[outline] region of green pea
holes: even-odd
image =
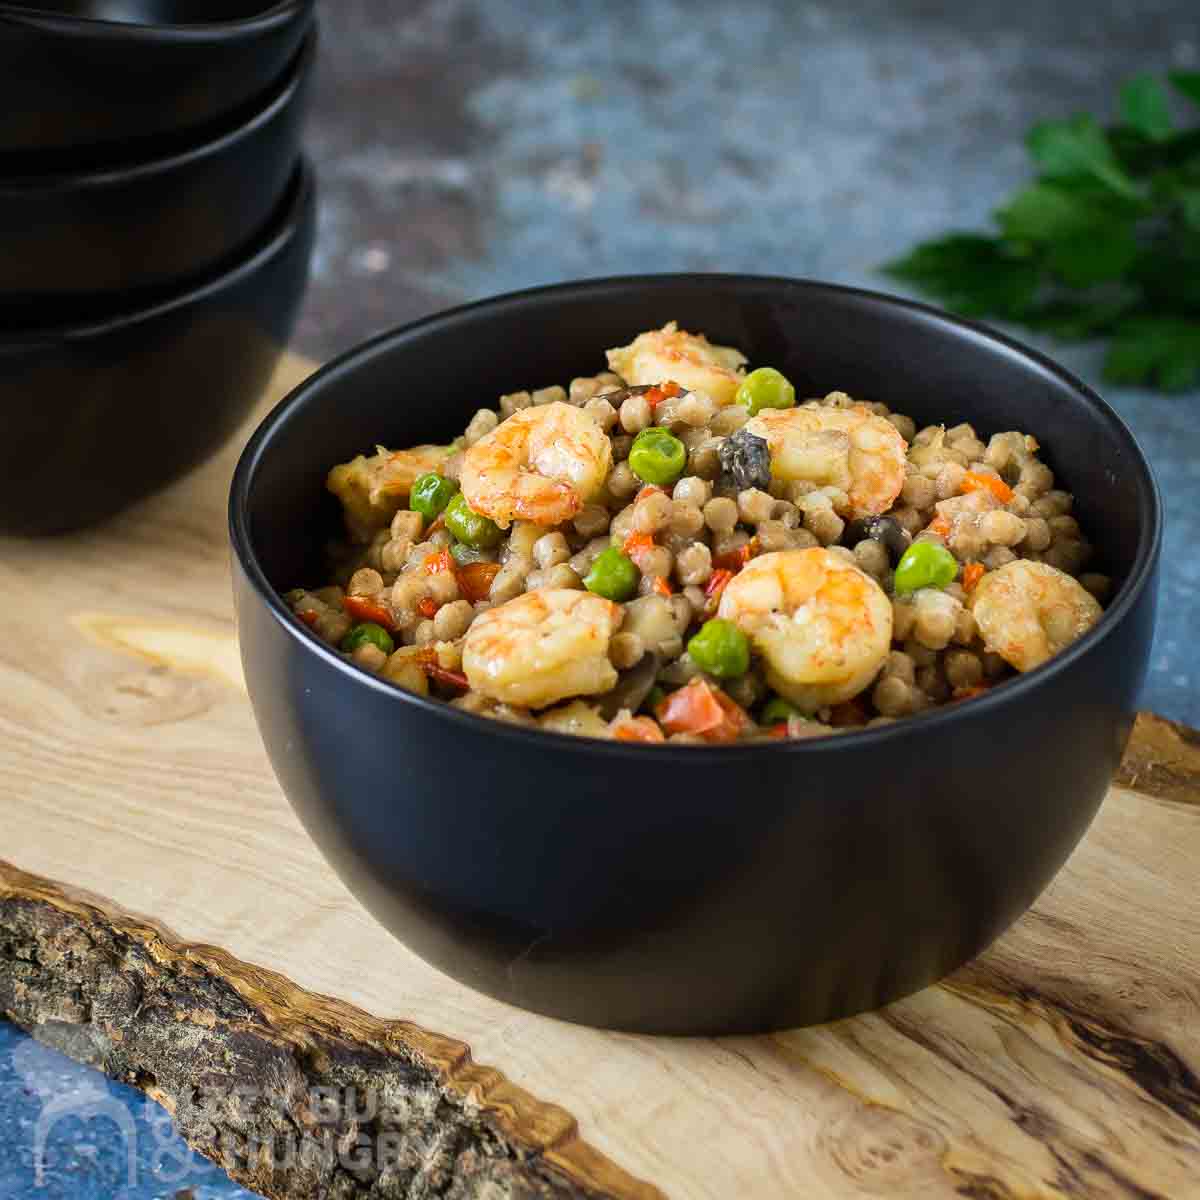
[[[351,653],[364,644],[373,644],[386,654],[390,655],[394,649],[394,642],[389,633],[381,626],[375,623],[366,622],[354,626],[341,642],[341,649],[347,653]]]
[[[763,367],[750,372],[741,383],[736,394],[737,402],[746,406],[752,417],[764,408],[783,409],[793,407],[795,403],[795,389],[789,380],[775,368]]]
[[[490,519],[472,510],[461,492],[457,492],[449,502],[444,511],[446,527],[457,540],[475,549],[486,549],[497,545],[503,536],[503,531]]]
[[[450,546],[450,554],[458,566],[466,566],[473,563],[488,561],[493,561],[495,556],[491,552],[474,548],[465,543],[456,541]]]
[[[409,503],[410,509],[420,514],[428,521],[435,519],[447,506],[458,490],[456,483],[434,472],[420,475],[414,482],[410,490]]]
[[[760,724],[775,724],[786,721],[793,717],[805,717],[792,703],[777,695],[771,698],[764,706],[761,713]]]
[[[640,432],[634,440],[628,456],[628,464],[633,473],[647,483],[663,486],[673,483],[680,477],[686,464],[687,452],[683,443],[666,430],[659,427],[650,427]]]
[[[942,546],[930,541],[917,541],[908,547],[900,559],[895,571],[894,586],[896,594],[907,594],[924,587],[944,588],[954,580],[958,572],[958,563],[954,555]]]
[[[731,678],[745,674],[750,664],[750,645],[748,639],[736,625],[724,619],[715,618],[706,622],[695,636],[688,642],[687,651],[692,659],[702,670],[719,678]]]
[[[636,591],[640,573],[631,559],[615,546],[609,546],[597,556],[583,582],[586,590],[616,602],[623,602],[631,598]]]

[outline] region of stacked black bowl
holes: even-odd
[[[0,418],[0,533],[51,534],[100,521],[173,480],[214,451],[237,427],[260,397],[290,334],[307,281],[315,224],[315,184],[301,151],[301,132],[317,44],[313,0],[31,0],[0,4]]]

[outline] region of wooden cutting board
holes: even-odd
[[[40,542],[0,541],[0,856],[0,1012],[74,1055],[144,1088],[172,1111],[186,1138],[249,1186],[273,1196],[919,1197],[923,1198],[1200,1197],[1200,735],[1147,715],[1140,719],[1124,766],[1086,840],[1036,907],[988,953],[942,984],[880,1012],[825,1027],[756,1038],[668,1040],[597,1032],[525,1014],[456,985],[410,954],[363,913],[311,846],[276,785],[254,727],[236,653],[228,581],[224,502],[237,444],[172,489],[96,532]],[[271,401],[302,377],[311,365],[292,357],[281,366]]]

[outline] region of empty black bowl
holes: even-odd
[[[245,449],[233,481],[230,510],[237,620],[245,673],[261,732],[283,790],[331,864],[366,907],[413,950],[458,980],[525,1008],[581,1022],[644,1032],[746,1032],[829,1020],[879,1005],[933,982],[977,953],[1031,905],[1091,822],[1123,749],[1150,649],[1161,533],[1160,501],[1149,469],[1130,433],[1104,401],[1049,361],[999,336],[920,305],[861,291],[785,279],[694,275],[600,280],[522,293],[448,312],[384,336],[338,360],[301,386],[266,419]],[[321,541],[338,516],[322,485],[328,466],[374,446],[446,440],[503,391],[564,381],[603,366],[603,349],[673,318],[785,371],[803,396],[839,389],[886,401],[917,419],[1035,432],[1118,583],[1114,600],[1096,628],[1045,667],[978,698],[889,725],[821,740],[733,747],[647,746],[579,739],[499,724],[402,691],[346,662],[288,614],[279,590],[322,582]]]
[[[195,131],[253,104],[275,84],[297,52],[313,17],[314,0],[285,0],[279,4],[255,0],[37,0],[27,3],[0,3],[0,78],[4,79],[0,132],[0,154],[70,150],[82,153],[98,148],[126,155],[140,144]]]
[[[0,176],[0,228],[11,232],[0,260],[0,310],[19,311],[36,300],[45,312],[53,303],[90,304],[111,310],[113,293],[180,284],[237,257],[262,231],[283,197],[298,160],[302,125],[315,51],[315,32],[303,56],[267,104],[245,123],[179,153],[127,166],[27,176]]]
[[[100,323],[0,335],[0,419],[6,432],[0,443],[0,532],[27,535],[75,529],[105,518],[175,479],[221,446],[260,398],[290,333],[306,285],[315,224],[315,195],[310,171],[300,168],[275,220],[257,245],[237,265],[187,291]]]

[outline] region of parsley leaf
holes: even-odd
[[[1040,122],[1031,129],[1027,138],[1027,148],[1048,178],[1091,176],[1120,195],[1137,197],[1138,191],[1119,163],[1102,129],[1090,114],[1079,114],[1069,120]]]
[[[1200,124],[1176,130],[1164,82],[1148,74],[1126,80],[1117,97],[1118,123],[1105,126],[1089,113],[1035,124],[1026,141],[1039,176],[994,210],[996,234],[956,232],[922,244],[881,269],[966,316],[1007,319],[1062,339],[1110,338],[1105,374],[1116,382],[1147,384],[1172,392],[1200,384]],[[1200,107],[1200,72],[1172,72],[1167,79],[1176,91]]]
[[[1200,320],[1188,321],[1170,317],[1140,316],[1129,318],[1118,324],[1104,367],[1106,377],[1115,382],[1129,384],[1143,384],[1155,381],[1165,391],[1183,391],[1200,382]]]
[[[1200,106],[1200,72],[1177,72],[1169,73],[1168,79],[1175,90],[1198,106]]]
[[[1127,81],[1122,87],[1119,94],[1119,109],[1121,117],[1127,124],[1153,141],[1164,141],[1172,135],[1173,127],[1166,90],[1158,80],[1149,74],[1141,74]]]
[[[973,234],[952,234],[940,239],[925,243],[905,257],[887,264],[883,269],[890,276],[913,284],[942,301],[948,307],[965,316],[983,316],[991,314],[1017,318],[1031,306],[1039,281],[1039,272],[1036,265],[1007,248],[1001,240]]]
[[[1130,302],[1126,299],[1060,299],[1047,302],[1026,316],[1025,323],[1030,327],[1063,340],[1084,340],[1110,331],[1115,323],[1129,312]]]

